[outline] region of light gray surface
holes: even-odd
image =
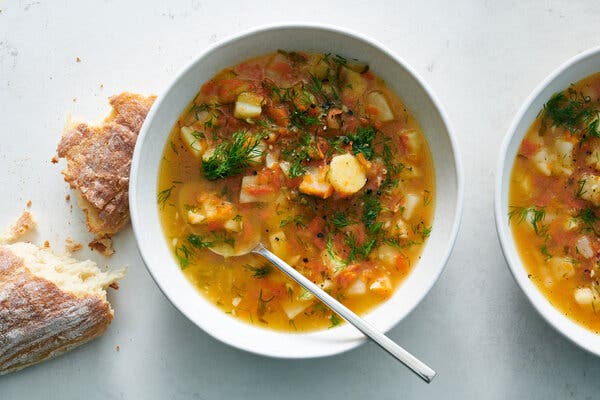
[[[55,360],[0,379],[0,398],[114,399],[317,398],[455,398],[459,399],[552,398],[596,399],[600,397],[600,360],[574,346],[551,329],[534,311],[508,272],[496,238],[492,214],[493,178],[498,148],[511,119],[529,92],[559,64],[581,51],[600,44],[598,2],[531,1],[527,2],[419,2],[305,1],[276,6],[267,1],[221,2],[185,1],[148,1],[137,4],[106,1],[91,5],[80,2],[0,1],[0,11],[0,214],[0,225],[8,223],[30,198],[41,227],[37,240],[48,240],[60,250],[67,235],[86,241],[81,211],[64,200],[68,190],[59,173],[61,167],[50,163],[67,113],[84,118],[100,118],[107,110],[106,97],[119,91],[160,92],[175,73],[205,46],[233,33],[260,24],[290,20],[306,20],[336,24],[362,32],[382,42],[406,60],[428,81],[446,108],[456,130],[464,162],[466,185],[464,218],[455,250],[441,279],[419,307],[389,335],[434,367],[440,374],[429,387],[371,343],[333,358],[293,361],[263,358],[232,349],[207,336],[174,310],[153,283],[137,256],[130,229],[115,238],[116,255],[109,261],[114,265],[129,264],[129,274],[111,298],[118,313],[108,335]],[[90,255],[102,263],[110,262],[94,254]]]

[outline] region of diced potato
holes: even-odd
[[[376,119],[382,122],[390,121],[394,119],[394,116],[386,98],[385,98],[384,94],[378,91],[372,91],[367,96],[367,104],[377,110]]]
[[[326,78],[328,74],[329,70],[329,66],[322,58],[315,64],[310,66],[309,69],[310,74],[311,74],[316,78],[320,80],[322,80]]]
[[[392,284],[390,278],[387,276],[383,276],[378,278],[372,282],[369,286],[369,290],[375,294],[382,295],[386,296],[392,294]]]
[[[548,264],[552,273],[556,279],[560,279],[567,278],[573,276],[575,272],[573,263],[570,259],[563,257],[553,257],[548,260]]]
[[[203,161],[207,161],[213,156],[215,149],[216,148],[209,148],[203,153],[202,158]]]
[[[288,299],[282,301],[281,304],[283,310],[288,318],[291,320],[304,311],[314,303],[314,301],[292,301]]]
[[[246,203],[263,202],[267,202],[272,200],[276,196],[276,192],[272,191],[266,190],[261,194],[257,194],[251,189],[259,188],[263,185],[257,184],[257,175],[251,175],[249,176],[244,176],[242,179],[239,198],[239,202],[242,204]]]
[[[414,194],[406,194],[404,202],[402,212],[402,216],[404,220],[408,221],[412,218],[417,206],[422,200],[420,195]]]
[[[391,232],[399,237],[404,239],[408,238],[409,228],[408,224],[401,218],[397,218],[393,223],[391,227]]]
[[[260,116],[262,111],[262,104],[264,100],[262,96],[252,93],[248,92],[244,92],[239,94],[236,101],[234,109],[234,117],[240,119],[254,119]]]
[[[564,140],[556,140],[555,145],[556,153],[561,163],[565,166],[573,166],[573,153],[574,145],[572,142]]]
[[[532,158],[532,159],[538,171],[547,176],[551,176],[551,158],[546,149],[543,148],[536,152]]]
[[[587,236],[582,236],[577,240],[576,244],[576,248],[577,250],[583,257],[587,258],[591,258],[594,254],[591,244]]]
[[[311,167],[303,177],[302,181],[298,188],[300,192],[326,199],[332,195],[334,187],[327,180],[327,167]]]
[[[600,206],[600,176],[595,175],[591,174],[583,174],[581,178],[581,184],[580,197],[585,200],[589,201],[596,206]]]
[[[352,154],[335,155],[331,160],[328,178],[330,183],[337,192],[343,195],[351,195],[359,191],[365,184],[367,180],[365,172],[362,165],[359,162]]]
[[[206,216],[199,212],[195,210],[188,210],[187,215],[188,222],[191,224],[200,224],[206,220]]]
[[[388,267],[392,267],[396,265],[398,255],[400,255],[399,250],[387,244],[382,244],[372,253],[374,258],[376,262],[381,262],[384,266]]]
[[[365,295],[367,288],[365,283],[361,278],[357,279],[348,287],[346,291],[346,295],[351,296]]]
[[[598,171],[600,171],[600,151],[599,149],[595,149],[586,157],[585,161],[586,165],[592,167]]]
[[[180,135],[183,141],[187,148],[194,156],[198,157],[202,156],[202,154],[205,149],[201,142],[194,134],[195,131],[191,128],[186,126],[182,126],[180,130]]]
[[[269,240],[271,251],[281,258],[287,258],[289,254],[289,247],[285,233],[283,231],[279,231],[274,233],[269,236]]]
[[[239,297],[236,297],[232,298],[232,305],[233,307],[237,307],[241,302],[242,299]]]
[[[328,269],[333,276],[344,269],[345,265],[341,259],[334,254],[332,257],[327,250],[323,250],[321,254],[321,259],[323,263]]]
[[[359,98],[363,95],[367,88],[367,81],[361,74],[351,70],[347,68],[341,68],[340,74],[345,86],[343,90],[343,94],[355,99]]]
[[[289,173],[291,165],[290,164],[288,161],[281,161],[279,164],[279,166],[283,173],[289,178]]]
[[[273,168],[278,161],[278,160],[273,153],[269,152],[267,152],[265,158],[265,166],[270,169]]]
[[[584,288],[579,288],[574,291],[574,298],[577,303],[581,305],[591,305],[594,300],[594,293],[591,288],[586,287]]]
[[[242,229],[243,225],[241,219],[232,219],[225,222],[224,227],[227,230],[231,232],[240,232]]]
[[[568,217],[565,221],[563,225],[565,230],[568,231],[572,231],[578,229],[580,225],[579,226],[579,222],[577,218]]]
[[[405,139],[406,137],[406,142],[408,149],[411,154],[416,154],[420,152],[421,146],[421,140],[420,136],[418,132],[413,130],[409,130],[404,132],[401,134]]]

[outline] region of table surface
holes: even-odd
[[[70,192],[59,173],[63,166],[50,163],[67,114],[96,121],[108,112],[107,97],[121,91],[160,93],[180,68],[213,42],[256,25],[293,20],[335,24],[361,32],[385,44],[403,58],[430,84],[446,109],[455,128],[462,153],[466,185],[464,215],[456,246],[440,280],[414,312],[388,334],[427,362],[440,373],[433,383],[427,386],[370,342],[353,351],[329,358],[294,361],[265,358],[227,347],[204,333],[173,308],[152,281],[138,255],[130,228],[115,237],[116,254],[110,260],[84,250],[81,254],[105,264],[130,266],[120,290],[110,296],[117,315],[106,335],[55,360],[0,378],[1,400],[45,398],[86,399],[346,398],[454,398],[458,399],[555,398],[597,399],[600,395],[600,359],[576,347],[545,323],[519,290],[508,270],[495,232],[493,214],[493,185],[498,149],[513,117],[528,94],[556,67],[578,53],[599,44],[598,26],[600,11],[595,1],[438,1],[304,1],[291,3],[264,1],[206,1],[84,2],[59,0],[42,2],[30,1],[0,1],[0,185],[0,225],[7,225],[29,201],[40,226],[35,241],[49,240],[54,249],[62,250],[67,235],[87,243],[82,212],[64,197]]]

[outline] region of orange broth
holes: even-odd
[[[386,300],[406,277],[417,262],[431,229],[435,195],[433,163],[429,148],[417,122],[398,97],[363,63],[333,55],[278,51],[226,68],[202,86],[197,96],[180,117],[169,136],[160,167],[158,203],[165,236],[185,275],[202,294],[225,312],[252,324],[284,331],[307,331],[337,326],[341,319],[308,293],[258,256],[223,257],[212,252],[209,248],[231,249],[257,235],[272,251],[325,290],[356,312],[363,313]]]

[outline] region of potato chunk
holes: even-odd
[[[349,154],[344,154],[342,155],[334,156],[331,161],[329,175],[328,174],[329,181],[335,190],[342,195],[351,195],[359,191],[365,184],[367,180],[363,167],[353,155]]]
[[[234,112],[234,117],[240,119],[253,119],[258,117],[261,115],[262,109],[263,97],[259,95],[252,93],[248,92],[244,92],[238,95],[235,105]]]
[[[581,184],[580,196],[581,198],[590,202],[596,206],[600,206],[600,176],[595,175],[591,174],[583,174],[580,180]]]
[[[378,112],[374,116],[378,121],[385,122],[393,120],[394,116],[386,98],[385,98],[384,94],[378,91],[372,91],[367,96],[367,104]]]
[[[180,135],[182,140],[186,146],[190,153],[199,158],[203,153],[205,149],[196,132],[191,128],[186,126],[182,126],[180,130]]]
[[[333,192],[333,187],[327,180],[327,168],[323,167],[313,167],[308,169],[307,173],[305,174],[298,190],[303,193],[323,198],[324,199],[330,197]]]

